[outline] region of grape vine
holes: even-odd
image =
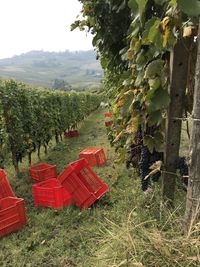
[[[200,14],[200,4],[198,0],[186,1],[188,0],[132,0],[107,0],[106,3],[100,0],[79,0],[83,3],[82,16],[72,24],[72,29],[79,27],[80,30],[90,31],[93,35],[93,44],[96,49],[97,55],[100,59],[105,75],[104,85],[112,106],[112,112],[114,115],[114,123],[110,130],[109,137],[119,154],[121,162],[137,156],[140,162],[137,166],[140,170],[140,163],[146,162],[146,157],[154,152],[159,153],[164,151],[164,145],[166,129],[165,121],[170,100],[168,91],[170,80],[170,69],[169,58],[174,46],[179,39],[184,43],[190,37],[192,41],[188,51],[189,55],[189,61],[187,83],[187,91],[185,97],[185,101],[183,115],[191,111],[193,99],[194,71],[194,59],[196,56],[196,45],[194,36],[196,35],[198,22],[198,17]],[[142,141],[142,148],[137,142],[137,135],[139,127],[141,129]]]
[[[51,91],[46,89],[37,89],[13,80],[8,80],[0,83],[0,161],[1,167],[3,167],[6,155],[11,152],[13,164],[17,172],[19,172],[19,163],[27,154],[31,165],[31,154],[37,150],[40,158],[40,151],[41,147],[44,147],[46,154],[50,140],[55,137],[56,141],[58,142],[64,132],[69,129],[77,127],[78,123],[82,121],[87,115],[99,106],[102,96],[96,93],[85,93]]]

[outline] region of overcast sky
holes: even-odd
[[[62,51],[69,50],[73,51],[82,50],[87,50],[92,49],[92,38],[85,33],[77,30],[73,32],[70,31],[70,25],[75,20],[81,9],[81,4],[76,0],[0,0],[0,58],[4,58],[9,57],[33,50],[56,51]]]

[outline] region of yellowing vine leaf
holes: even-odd
[[[126,127],[126,132],[130,134],[132,134],[136,133],[138,128],[139,122],[139,117],[138,115],[133,117],[132,117],[128,124],[127,129]]]
[[[183,32],[183,37],[190,37],[195,35],[195,28],[191,26],[186,26],[188,27],[184,27]]]
[[[122,107],[125,103],[125,99],[124,98],[120,98],[117,102],[116,105],[118,108]]]
[[[163,35],[163,43],[162,44],[164,49],[167,45],[167,43],[170,37],[171,33],[171,31],[169,27],[167,27]]]
[[[163,18],[162,22],[161,20],[159,27],[160,26],[161,33],[162,32],[164,32],[167,28],[169,25],[170,21],[170,17],[169,16],[165,16],[167,17]]]
[[[169,16],[167,16],[160,22],[159,27],[159,28],[163,36],[163,41],[162,43],[163,47],[166,47],[167,43],[170,38],[171,33],[170,24],[171,20]]]
[[[145,176],[145,180],[149,178],[150,176],[156,174],[154,173],[160,172],[162,164],[162,161],[156,161],[156,162],[152,164],[149,168],[151,170],[147,176]]]

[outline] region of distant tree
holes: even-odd
[[[68,91],[72,90],[72,87],[69,83],[62,79],[55,79],[53,83],[52,89],[53,88],[55,90],[61,90]]]

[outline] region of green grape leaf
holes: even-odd
[[[150,90],[147,92],[146,99],[149,100],[152,98],[156,90],[160,87],[161,83],[160,79],[156,78],[158,79],[154,79],[150,80],[152,79],[149,80]]]
[[[164,61],[160,59],[156,59],[158,60],[155,60],[148,64],[148,65],[145,72],[145,78],[153,78],[157,76],[160,76],[163,68],[164,62]]]
[[[158,110],[154,112],[149,115],[149,125],[153,124],[152,125],[158,124],[157,125],[161,123],[162,119],[162,112],[159,110]]]
[[[129,113],[131,105],[133,101],[134,95],[130,96],[132,95],[128,96],[127,96],[125,100],[124,104],[121,108],[121,113],[123,117],[127,116],[128,112]]]
[[[151,113],[155,112],[155,111],[167,108],[169,104],[170,100],[169,94],[168,94],[167,90],[165,90],[161,88],[160,88],[158,89],[157,89],[151,99],[150,103],[148,107],[148,112]]]
[[[160,19],[156,19],[155,21],[154,19],[154,22],[149,31],[148,38],[151,42],[154,42],[157,35],[161,33],[158,31],[158,27],[160,23],[161,20]]]
[[[179,6],[182,11],[189,16],[199,16],[200,14],[200,1],[198,0],[177,0]]]
[[[133,14],[136,14],[138,11],[138,6],[136,2],[136,0],[129,0],[128,5],[131,10],[132,10]]]
[[[155,3],[159,5],[163,5],[166,1],[167,0],[154,0]]]
[[[136,1],[138,5],[140,16],[141,18],[145,10],[146,5],[148,1],[149,0],[136,0]]]
[[[153,137],[151,136],[144,136],[144,145],[146,145],[151,153],[152,153],[155,146],[155,142]]]

